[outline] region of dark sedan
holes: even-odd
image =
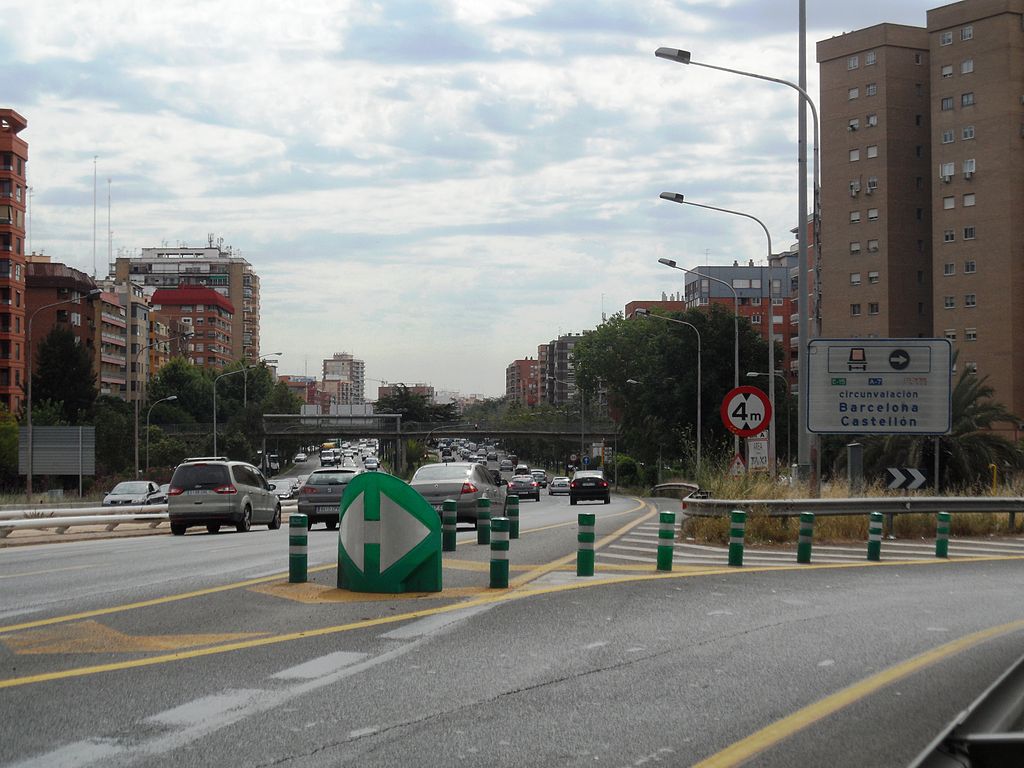
[[[532,475],[528,474],[522,475],[515,475],[509,480],[508,493],[517,495],[520,499],[527,498],[532,498],[536,501],[540,502],[540,484]]]
[[[581,500],[599,500],[606,504],[610,504],[610,489],[609,484],[600,470],[582,470],[575,473],[571,482],[569,492],[570,504],[574,505]]]

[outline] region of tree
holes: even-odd
[[[0,484],[7,488],[19,486],[18,455],[19,429],[17,421],[13,414],[4,407],[0,405]]]
[[[39,345],[36,351],[36,372],[32,375],[33,407],[46,400],[59,404],[64,420],[71,424],[79,424],[95,402],[97,395],[95,384],[96,376],[92,369],[92,356],[87,348],[79,343],[71,331],[56,325]]]
[[[399,384],[394,387],[392,394],[384,398],[379,398],[375,408],[376,413],[397,414],[401,415],[403,423],[414,422],[452,422],[458,420],[458,414],[454,403],[441,404],[432,404],[427,396],[413,392],[405,384]]]

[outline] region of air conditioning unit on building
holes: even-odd
[[[852,181],[854,182],[850,182],[850,191],[851,197],[856,197],[860,190],[860,186],[859,182]]]
[[[946,183],[950,183],[952,177],[949,175],[945,175],[941,177],[942,181]]]
[[[963,175],[965,179],[971,179],[973,176],[974,172],[972,171],[965,171]]]

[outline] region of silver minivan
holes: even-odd
[[[173,535],[183,535],[189,526],[205,526],[210,533],[218,533],[223,525],[232,525],[240,532],[248,532],[253,524],[265,524],[273,531],[281,526],[281,506],[273,487],[257,468],[249,463],[229,460],[223,457],[187,459],[175,469],[168,493],[168,515]]]

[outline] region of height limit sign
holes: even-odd
[[[723,400],[720,413],[725,427],[731,432],[741,437],[750,437],[764,431],[771,419],[771,405],[766,395],[758,388],[747,385],[732,389]]]

